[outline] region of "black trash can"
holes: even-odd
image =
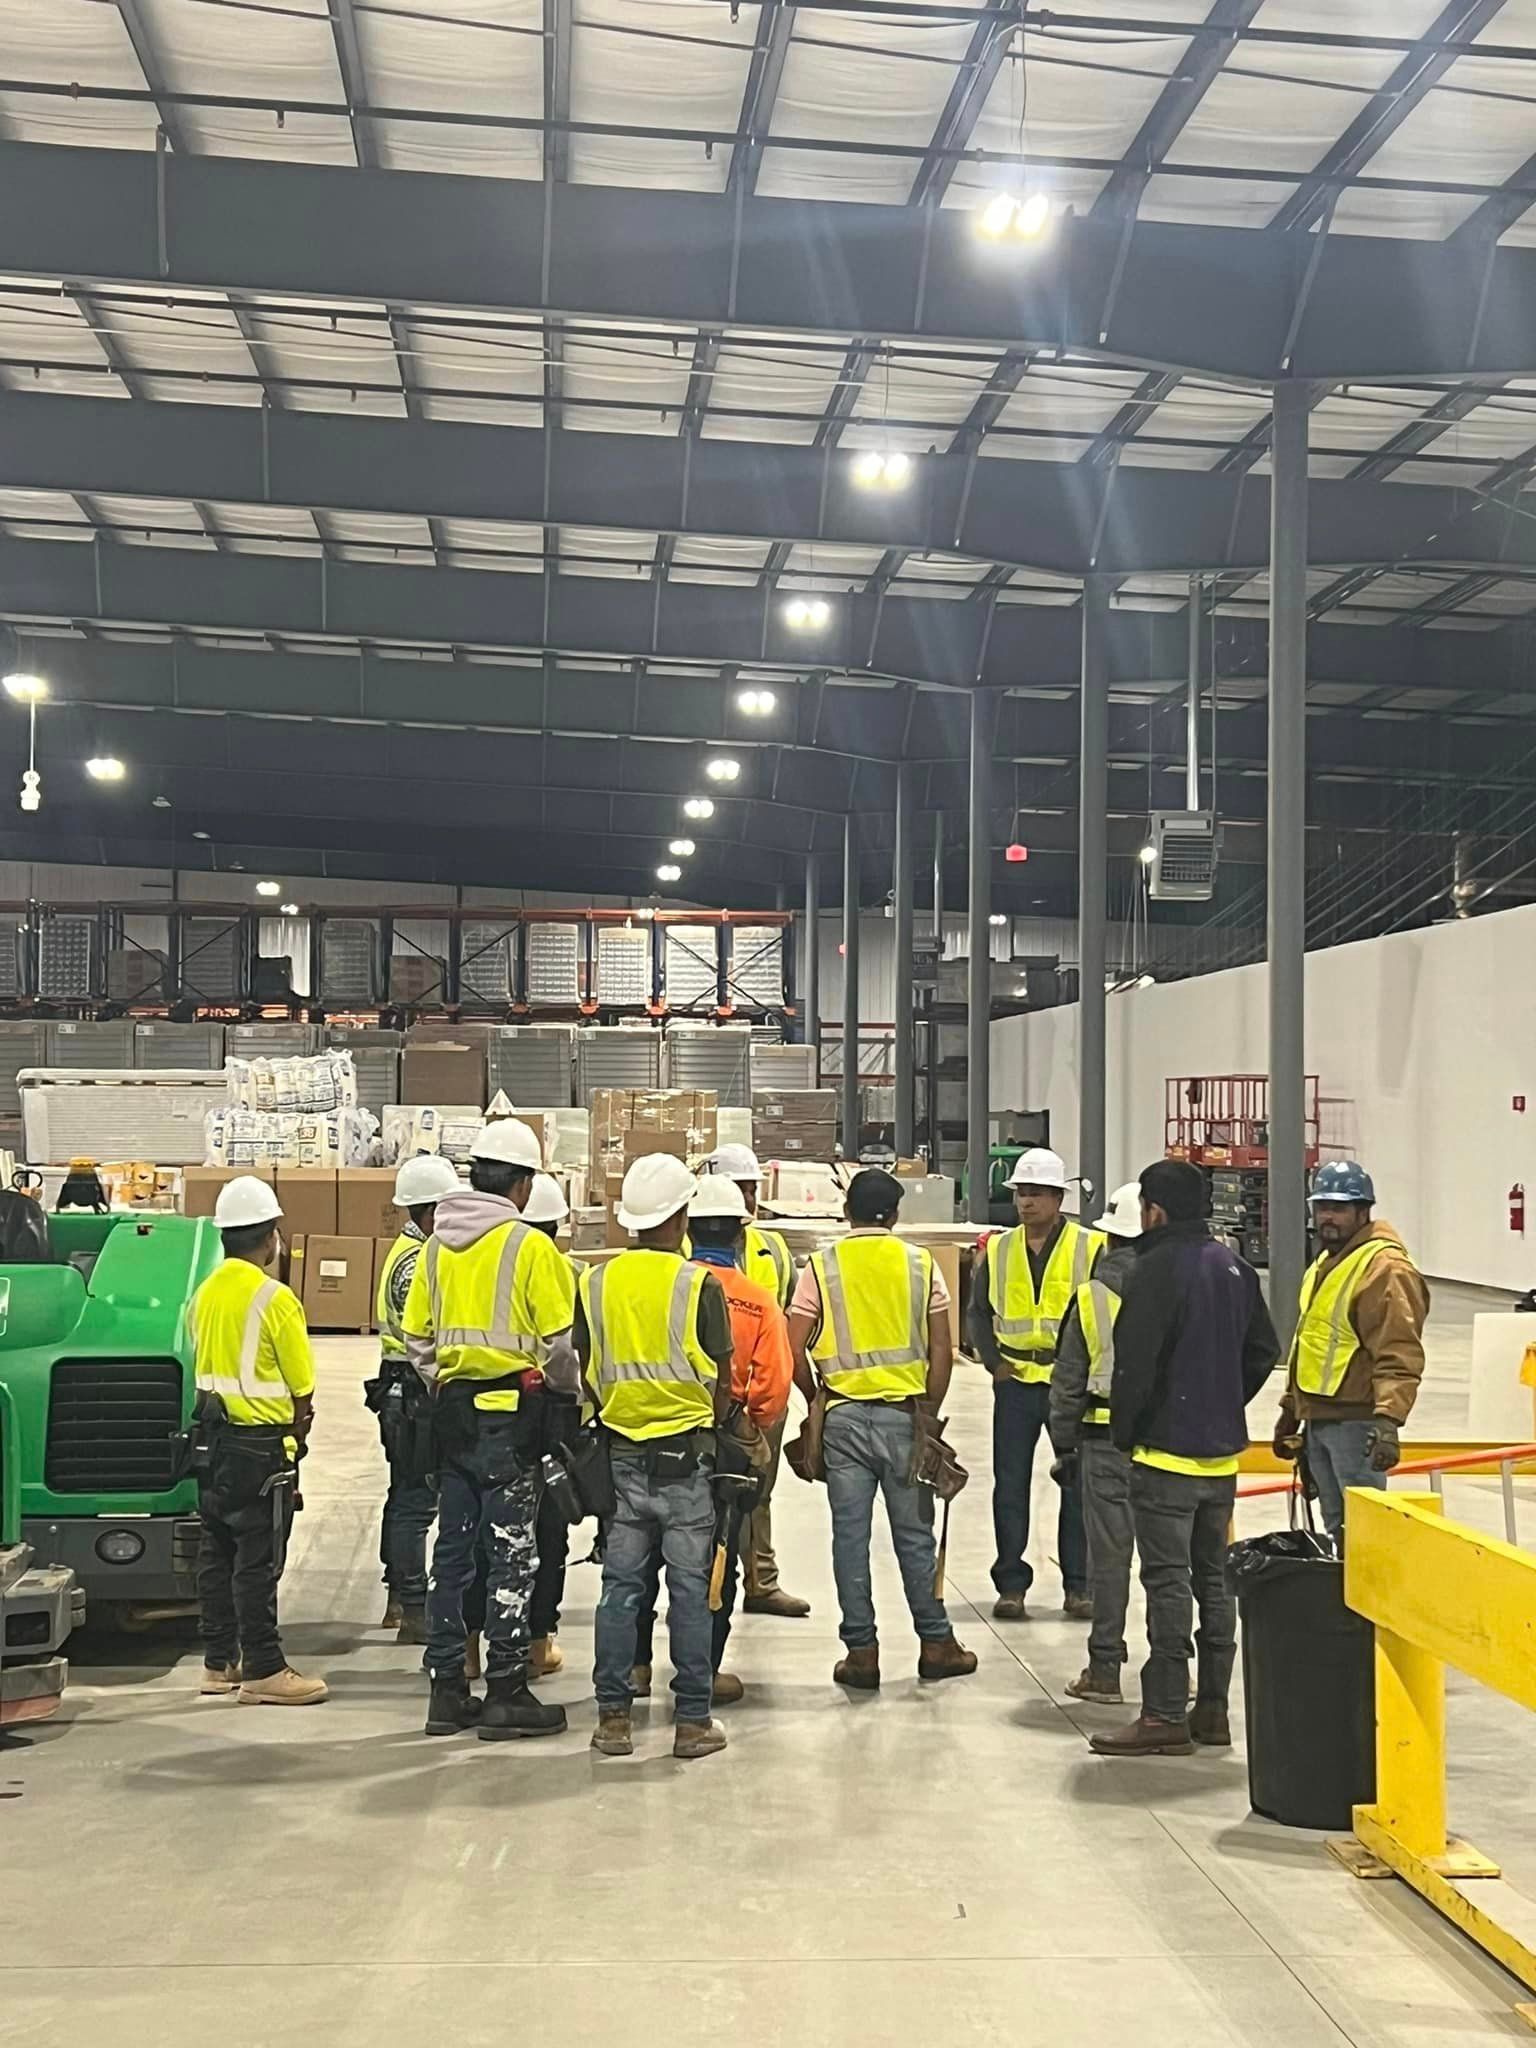
[[[1253,1810],[1284,1825],[1349,1832],[1354,1805],[1375,1800],[1374,1628],[1344,1604],[1342,1564],[1325,1541],[1303,1531],[1283,1531],[1236,1543],[1228,1551],[1228,1570],[1240,1611],[1250,1797]]]

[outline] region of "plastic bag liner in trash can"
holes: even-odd
[[[1305,1530],[1286,1530],[1241,1541],[1228,1548],[1227,1567],[1240,1609],[1250,1801],[1255,1811],[1284,1825],[1349,1832],[1354,1805],[1375,1800],[1374,1632],[1371,1624],[1345,1606],[1342,1565],[1330,1541]]]

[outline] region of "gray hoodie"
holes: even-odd
[[[1109,1425],[1083,1425],[1083,1415],[1089,1404],[1088,1386],[1090,1363],[1087,1346],[1074,1302],[1063,1321],[1050,1386],[1048,1429],[1052,1445],[1059,1457],[1077,1450],[1083,1434],[1108,1439]],[[1136,1261],[1135,1240],[1111,1236],[1095,1268],[1093,1278],[1117,1296],[1123,1293]]]
[[[441,1198],[436,1207],[433,1235],[452,1251],[463,1252],[506,1223],[521,1221],[521,1211],[507,1198],[468,1188]],[[548,1340],[546,1352],[540,1363],[549,1384],[558,1391],[577,1394],[580,1386],[579,1369],[568,1329]],[[418,1338],[406,1336],[407,1352],[420,1375],[430,1386],[438,1373],[434,1337]]]

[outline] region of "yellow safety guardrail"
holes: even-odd
[[[1469,1881],[1499,1877],[1499,1866],[1447,1832],[1445,1801],[1445,1666],[1536,1711],[1536,1556],[1443,1518],[1435,1495],[1389,1494],[1360,1489],[1348,1494],[1345,1602],[1375,1625],[1377,1793],[1374,1804],[1353,1809],[1354,1838],[1329,1843],[1330,1850],[1359,1878],[1402,1878],[1521,1982],[1536,1993],[1536,1952],[1463,1889]],[[1516,2006],[1520,2018],[1536,2028],[1536,2003]]]

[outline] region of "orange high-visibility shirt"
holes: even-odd
[[[764,1434],[775,1427],[786,1413],[792,1378],[792,1359],[785,1314],[769,1291],[735,1267],[718,1266],[709,1261],[707,1268],[721,1283],[729,1307],[733,1344],[732,1392],[735,1399],[745,1402],[750,1419]]]

